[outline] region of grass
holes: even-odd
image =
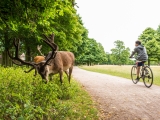
[[[80,68],[90,71],[97,72],[105,74],[109,74],[115,76],[117,76],[125,78],[131,79],[131,75],[129,74],[131,74],[131,70],[132,66],[126,66],[110,65],[97,65],[93,66],[80,66]],[[152,72],[153,70],[154,80],[154,84],[159,85],[160,85],[160,67],[158,66],[151,66]]]
[[[69,84],[67,79],[65,75],[64,78],[64,82],[61,86],[59,79],[59,76],[54,76],[54,80],[49,82],[48,84],[45,84],[40,77],[40,76],[35,77],[33,76],[33,72],[27,74],[23,72],[25,68],[6,68],[0,67],[1,72],[0,73],[0,119],[7,120],[17,119],[18,120],[37,120],[35,119],[42,120],[81,120],[79,119],[88,120],[98,120],[98,111],[95,107],[95,103],[93,102],[91,98],[86,91],[82,89],[81,85],[74,80],[72,78],[71,84]]]

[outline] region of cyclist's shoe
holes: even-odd
[[[138,76],[135,80],[138,82],[140,79]]]

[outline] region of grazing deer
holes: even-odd
[[[49,81],[48,76],[50,76],[50,77],[55,74],[59,73],[60,75],[60,82],[62,83],[63,72],[65,72],[67,74],[69,82],[70,83],[71,76],[73,68],[74,62],[74,54],[70,52],[64,51],[57,51],[58,47],[54,42],[54,34],[51,34],[53,35],[49,38],[45,35],[44,35],[46,39],[47,40],[43,40],[46,44],[50,46],[52,49],[45,58],[45,60],[38,63],[28,62],[23,60],[18,57],[19,51],[19,40],[15,39],[14,41],[14,45],[16,50],[15,49],[15,54],[14,58],[10,53],[8,49],[8,54],[11,59],[13,60],[15,64],[20,65],[28,65],[33,67],[28,71],[26,72],[29,72],[34,69],[36,69],[41,76],[43,80],[44,78],[47,82]],[[69,75],[67,71],[67,70],[69,69]],[[16,61],[20,62],[18,63],[14,61]]]

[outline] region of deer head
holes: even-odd
[[[18,39],[14,39],[13,46],[14,44],[15,50],[15,54],[14,58],[10,53],[8,48],[8,51],[7,49],[9,57],[12,59],[13,63],[20,66],[24,65],[28,65],[31,66],[38,71],[39,74],[41,75],[42,79],[46,79],[47,81],[46,76],[47,78],[46,72],[47,74],[47,66],[50,65],[50,61],[55,58],[57,49],[57,45],[50,39],[45,35],[44,35],[46,39],[47,40],[43,40],[47,45],[51,47],[52,51],[51,50],[50,55],[47,60],[43,61],[39,63],[29,62],[23,60],[19,58],[19,50],[20,46],[19,44],[20,40]]]

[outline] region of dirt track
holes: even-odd
[[[131,80],[126,80],[128,79],[108,75],[92,72],[87,71],[80,69],[77,67],[75,67],[73,73],[73,77],[83,85],[87,91],[88,91],[95,101],[99,103],[98,106],[102,114],[102,118],[100,119],[107,120],[160,120],[160,87],[154,85],[150,88],[149,89],[145,87],[143,83],[133,84]]]

